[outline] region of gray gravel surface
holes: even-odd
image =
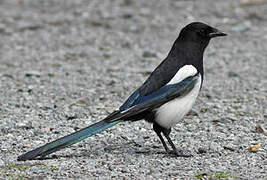
[[[7,179],[69,179],[175,179],[217,178],[236,179],[267,179],[267,137],[262,133],[257,133],[255,127],[260,124],[267,129],[267,8],[267,4],[245,5],[236,0],[205,0],[190,1],[156,0],[147,1],[119,0],[104,1],[96,0],[66,0],[62,1],[50,0],[0,0],[0,179]],[[20,162],[16,160],[17,156],[40,145],[87,126],[105,117],[122,103],[134,89],[139,86],[167,54],[180,29],[191,21],[202,21],[226,31],[230,36],[212,40],[204,56],[205,74],[203,89],[194,107],[199,116],[187,117],[173,129],[171,136],[178,147],[195,156],[188,158],[174,158],[166,155],[158,138],[152,130],[151,125],[145,122],[123,123],[71,147],[56,153],[48,159]],[[256,144],[261,144],[259,151],[255,153],[249,152],[247,148]]]

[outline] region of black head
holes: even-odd
[[[184,27],[181,31],[179,37],[179,39],[181,39],[184,41],[197,42],[195,43],[201,44],[205,47],[204,48],[207,46],[211,38],[217,37],[220,36],[224,36],[228,35],[226,34],[221,31],[206,24],[199,22],[193,22]]]
[[[204,72],[203,69],[203,57],[204,51],[207,46],[209,43],[210,39],[215,37],[222,36],[226,36],[226,34],[217,29],[203,23],[199,22],[194,22],[189,24],[182,29],[171,50],[168,55],[167,59],[174,60],[173,64],[174,63],[176,63],[174,67],[178,67],[179,68],[185,65],[186,64],[190,64],[194,65],[201,74],[203,78],[203,74]]]

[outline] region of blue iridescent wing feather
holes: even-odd
[[[187,94],[194,86],[197,80],[199,74],[195,74],[197,75],[191,76],[178,83],[172,84],[168,84],[149,94],[144,96],[140,95],[139,90],[136,90],[125,102],[120,108],[121,111],[124,111],[130,108],[134,108],[134,106],[141,106],[136,109],[140,109],[140,107],[142,107],[150,105],[152,107],[161,105],[171,99]]]

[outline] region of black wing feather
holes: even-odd
[[[126,119],[136,115],[145,111],[150,111],[154,109],[159,107],[165,103],[173,99],[187,95],[194,87],[199,77],[199,74],[195,74],[197,75],[187,77],[187,78],[180,82],[169,86],[166,88],[163,87],[157,91],[160,91],[160,93],[155,92],[147,96],[140,96],[134,101],[132,103],[133,106],[123,111],[119,110],[116,114],[115,112],[112,117],[112,121],[115,121],[119,119]],[[151,96],[149,98],[145,98],[149,96]],[[133,104],[138,103],[135,105]]]

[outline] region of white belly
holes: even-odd
[[[201,84],[201,77],[200,75],[198,81],[193,89],[185,96],[177,98],[167,103],[166,103],[157,109],[156,112],[155,121],[161,126],[166,128],[170,128],[173,126],[183,118],[191,109],[197,97],[200,90]]]

